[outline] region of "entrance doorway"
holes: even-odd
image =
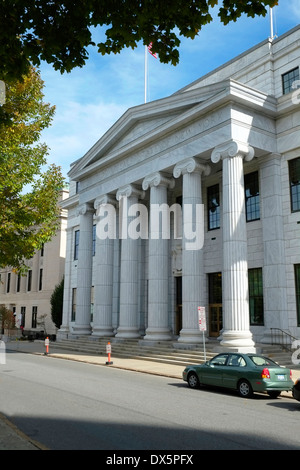
[[[174,334],[178,336],[179,335],[182,328],[182,278],[181,276],[177,276],[176,278],[175,276],[175,319],[174,330]]]
[[[218,337],[223,326],[222,323],[222,273],[220,272],[208,274],[209,294],[209,336],[214,337]]]

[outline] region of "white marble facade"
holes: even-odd
[[[283,93],[281,76],[300,67],[300,26],[273,41],[266,40],[240,56],[169,97],[129,109],[87,153],[72,165],[70,172],[70,198],[62,204],[68,211],[68,230],[63,323],[59,332],[60,336],[88,335],[124,338],[142,338],[146,341],[170,340],[185,344],[194,344],[203,341],[198,325],[198,306],[205,306],[208,326],[206,335],[220,341],[222,347],[248,351],[254,350],[257,342],[269,342],[271,328],[281,328],[299,337],[299,323],[295,285],[295,268],[300,262],[300,211],[291,209],[289,161],[300,158],[300,107],[294,89]],[[203,240],[196,249],[187,249],[192,241],[182,226],[188,207],[202,207]],[[259,321],[253,321],[255,314],[249,292],[249,270],[260,270],[262,282],[261,303],[263,307]],[[258,176],[258,186],[256,202],[259,216],[247,221],[245,205],[246,191],[245,178],[252,173]],[[151,221],[151,209],[155,204],[170,211],[170,232],[161,224],[157,231]],[[208,189],[214,186],[218,189],[220,220],[215,226],[209,226],[210,197]],[[109,212],[111,216],[110,235],[106,238],[97,236],[98,225]],[[222,280],[221,301],[213,298],[212,273],[219,273]],[[213,308],[214,301],[219,313],[217,328],[213,328]],[[125,236],[132,222],[139,237]],[[182,207],[181,217],[174,217],[172,204]]]

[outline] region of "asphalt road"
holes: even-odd
[[[52,450],[159,450],[179,450],[250,449],[300,449],[300,402],[286,398],[272,399],[264,395],[257,395],[252,399],[241,399],[235,392],[215,391],[211,389],[191,390],[180,380],[68,361],[49,357],[10,352],[5,365],[0,365],[0,413],[6,416],[27,435]]]

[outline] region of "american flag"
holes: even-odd
[[[148,50],[151,55],[155,58],[157,58],[157,54],[156,52],[152,52],[152,42],[150,42],[148,46]]]

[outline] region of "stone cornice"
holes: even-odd
[[[156,187],[162,185],[170,188],[174,188],[175,184],[174,178],[170,178],[166,176],[160,172],[156,172],[144,178],[142,185],[143,190],[147,190],[150,187]]]
[[[246,143],[241,142],[232,140],[216,147],[213,151],[211,155],[211,161],[214,163],[218,163],[222,159],[228,158],[232,158],[238,155],[244,157],[245,161],[249,161],[253,159],[254,155],[254,150],[251,146]]]
[[[210,173],[211,169],[209,165],[208,164],[204,164],[196,160],[196,158],[188,158],[180,162],[174,167],[173,174],[174,177],[177,178],[187,173],[191,173],[196,172],[201,174],[203,173],[207,177]]]

